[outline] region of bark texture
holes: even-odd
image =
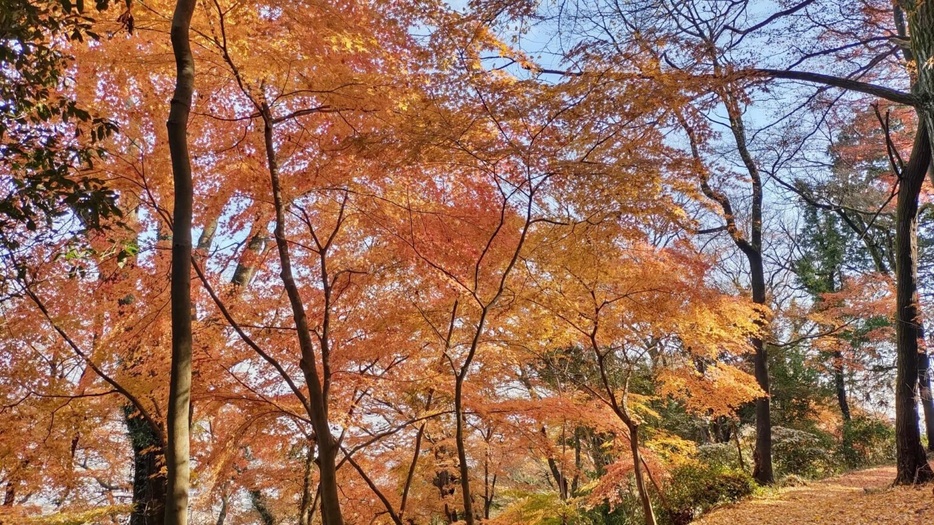
[[[159,436],[145,419],[134,416],[135,408],[129,404],[124,406],[124,418],[133,451],[133,507],[130,517],[130,525],[161,525],[164,521],[166,493],[166,478],[162,475],[161,468],[164,458],[164,447],[159,441]]]
[[[909,163],[901,173],[896,212],[896,325],[897,361],[896,390],[896,463],[897,469],[896,484],[910,484],[934,480],[934,473],[928,463],[920,438],[918,403],[918,383],[919,353],[923,351],[923,332],[919,323],[920,315],[918,301],[917,272],[918,258],[917,239],[918,197],[931,157],[931,148],[926,125],[920,122]]]

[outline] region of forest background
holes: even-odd
[[[900,485],[934,479],[923,448],[934,444],[934,411],[922,313],[929,308],[930,188],[934,9],[925,2],[879,0],[547,2],[230,2],[214,0],[96,2],[1,0],[0,18],[0,242],[3,252],[0,313],[0,519],[4,523],[327,523],[685,523],[718,503],[745,497],[757,487],[895,461]]]

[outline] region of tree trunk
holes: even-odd
[[[263,221],[254,224],[246,248],[242,254],[231,281],[235,285],[242,287],[248,286],[252,280],[254,274],[267,245],[268,239],[266,231],[267,221]]]
[[[312,509],[314,498],[314,478],[313,480],[315,446],[309,441],[303,468],[303,482],[302,493],[300,503],[298,525],[311,525]]]
[[[934,451],[934,395],[932,397],[931,382],[930,356],[924,348],[919,354],[918,374],[920,395],[924,418],[926,435],[928,442],[928,451]]]
[[[934,54],[934,9],[930,2],[920,2],[916,0],[898,0],[893,9],[896,32],[900,38],[909,39],[910,46],[902,50],[906,62],[915,64],[915,68],[908,68],[912,78],[912,92],[923,100],[930,101],[934,93],[934,72],[929,65]],[[934,402],[930,393],[930,357],[923,348],[919,355],[919,381],[929,450],[934,450]],[[934,124],[932,111],[928,101],[928,106],[918,108],[919,124],[925,126],[928,132],[929,147],[934,151]],[[934,183],[934,172],[929,164],[926,169]],[[923,63],[923,67],[916,66]]]
[[[919,342],[923,336],[919,322],[917,279],[917,231],[918,197],[931,157],[931,147],[928,137],[927,126],[920,122],[909,162],[902,172],[897,199],[896,218],[896,341],[897,345],[896,408],[896,433],[897,471],[896,484],[909,484],[930,481],[934,476],[920,441],[919,417],[917,406],[919,358]]]
[[[227,514],[229,502],[229,496],[225,491],[221,497],[221,508],[217,519],[214,525],[225,525]]]
[[[455,393],[454,397],[456,425],[455,428],[455,440],[457,452],[464,511],[463,519],[467,525],[474,525],[475,522],[473,504],[469,480],[469,468],[467,463],[464,430],[465,417],[462,400],[463,396],[463,385],[464,379],[462,375],[458,375],[455,382]]]
[[[194,0],[178,0],[172,21],[171,38],[177,69],[177,79],[167,126],[175,190],[173,228],[171,293],[172,347],[171,373],[167,422],[168,437],[166,454],[167,474],[167,500],[164,525],[186,525],[188,520],[190,406],[192,336],[191,323],[190,265],[192,250],[191,228],[192,220],[192,190],[191,169],[187,137],[187,128],[194,86],[194,62],[189,39],[190,24],[195,4]]]
[[[764,194],[761,173],[749,149],[743,118],[743,111],[731,85],[722,87],[719,95],[727,111],[730,127],[738,152],[749,175],[751,183],[750,221],[748,237],[744,234],[736,219],[732,204],[728,196],[709,185],[709,173],[702,173],[701,188],[706,196],[719,204],[723,212],[726,229],[734,243],[744,255],[749,263],[751,291],[753,302],[758,305],[766,305],[766,282],[762,255],[763,215]],[[756,401],[756,439],[753,476],[759,484],[767,485],[774,482],[771,452],[771,430],[768,368],[766,343],[758,336],[751,340],[755,352],[753,357],[755,378],[764,395]],[[690,138],[692,155],[699,165],[703,165],[697,140],[692,129],[681,117],[681,123]],[[719,66],[714,65],[719,74]]]
[[[634,464],[634,473],[637,489],[642,505],[646,525],[656,525],[656,519],[652,505],[644,482],[644,478],[642,470],[642,461],[639,447],[638,424],[627,418],[626,424],[630,435],[630,443]]]
[[[844,359],[842,351],[836,350],[833,354],[833,364],[832,364],[835,388],[837,398],[843,420],[845,424],[851,420],[851,415],[846,393]]]
[[[136,409],[131,405],[125,405],[123,409],[125,422],[133,451],[133,507],[130,518],[130,525],[160,525],[164,522],[166,493],[166,479],[160,469],[164,459],[164,449],[160,446],[158,437],[147,421],[140,417],[132,417]]]
[[[763,339],[756,337],[751,340],[755,350],[754,361],[755,380],[766,395],[756,400],[756,440],[754,454],[754,464],[753,477],[760,484],[767,485],[774,482],[774,477],[771,454],[772,448],[770,412],[770,392],[767,362],[767,352]],[[747,253],[751,270],[751,281],[753,300],[755,304],[764,305],[766,301],[764,269],[761,253],[757,252],[755,254]]]
[[[278,163],[273,136],[273,120],[269,106],[263,103],[261,107],[264,121],[264,138],[275,211],[275,239],[280,261],[281,271],[280,275],[289,300],[297,333],[301,356],[300,365],[309,393],[309,416],[315,435],[318,452],[319,484],[321,496],[321,512],[323,525],[343,525],[343,518],[340,506],[336,469],[336,460],[338,445],[330,430],[328,415],[328,403],[323,381],[328,381],[327,377],[322,378],[318,371],[316,354],[304,306],[292,272],[290,250],[285,231],[285,212],[287,204],[283,200],[279,178]],[[328,357],[322,354],[322,361]],[[322,368],[327,369],[327,362]]]
[[[256,511],[260,518],[261,525],[275,525],[276,521],[271,511],[266,504],[266,499],[260,490],[254,489],[249,491],[252,508]]]
[[[197,249],[203,251],[209,251],[213,242],[213,240],[217,230],[219,219],[215,217],[208,223],[204,227],[198,241]]]

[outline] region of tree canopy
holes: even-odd
[[[0,288],[0,523],[425,524],[687,523],[709,508],[790,476],[816,477],[863,465],[894,462],[902,485],[934,479],[923,448],[934,446],[934,409],[922,315],[929,303],[931,116],[928,66],[934,23],[928,4],[877,0],[552,2],[368,2],[194,1],[96,2],[0,0],[0,255],[5,267]]]

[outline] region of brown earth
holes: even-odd
[[[718,509],[693,522],[697,525],[800,525],[811,524],[834,525],[895,524],[918,525],[934,525],[934,485],[929,484],[918,487],[892,487],[891,483],[895,478],[895,467],[880,467],[846,474],[825,480],[809,483],[805,486],[791,487],[770,491],[765,495]]]

